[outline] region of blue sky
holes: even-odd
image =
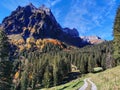
[[[55,17],[58,22],[63,27],[76,28],[79,32],[80,36],[89,36],[94,35],[99,36],[104,39],[108,40],[112,40],[113,39],[112,34],[114,20],[116,12],[117,9],[119,4],[120,4],[120,0],[2,0],[0,3],[0,23],[1,23],[4,17],[9,16],[12,11],[16,9],[18,5],[23,6],[24,6],[30,3],[30,2],[37,7],[39,7],[43,4],[50,8],[53,13]]]

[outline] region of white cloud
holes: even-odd
[[[53,6],[62,0],[55,0],[50,4]]]
[[[54,6],[62,0],[48,0],[47,3],[48,3],[50,7]]]
[[[71,8],[67,15],[66,16],[64,23],[64,27],[66,26],[71,28],[75,28],[74,27],[78,29],[80,33],[80,34],[84,34],[91,30],[93,30],[91,31],[95,30],[96,27],[101,28],[101,27],[103,28],[105,23],[108,18],[111,19],[108,17],[111,17],[111,13],[116,3],[116,1],[114,0],[109,0],[99,1],[105,4],[103,6],[98,4],[98,1],[94,0],[72,0]],[[101,30],[99,31],[98,32],[102,33],[100,32],[104,32]]]
[[[74,28],[79,28],[79,31],[83,33],[84,33],[89,30],[90,27],[86,27],[88,26],[91,26],[93,24],[91,23],[90,23],[89,19],[86,18],[86,15],[91,18],[89,15],[89,14],[88,10],[86,6],[89,5],[89,6],[94,3],[86,2],[89,0],[84,0],[84,2],[77,0],[76,2],[73,0],[73,3],[72,1],[73,5],[72,3],[71,6],[72,4],[71,9],[67,15],[65,19],[65,21],[64,26],[68,26],[68,27],[72,28],[76,27]]]

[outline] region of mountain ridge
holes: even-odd
[[[97,36],[80,36],[80,38],[87,42],[88,42],[93,45],[95,44],[99,44],[105,41],[106,40],[104,40]]]
[[[14,36],[14,35],[19,37],[18,41],[20,41],[25,42],[21,44],[26,44],[26,41],[27,39],[32,37],[33,38],[37,41],[39,39],[45,39],[47,38],[56,39],[62,42],[64,42],[68,44],[73,46],[82,47],[86,45],[91,44],[89,41],[85,41],[84,39],[80,37],[78,32],[77,29],[74,28],[72,29],[65,27],[67,28],[62,28],[58,22],[56,20],[54,16],[49,8],[46,8],[43,4],[41,7],[37,8],[31,3],[30,4],[23,7],[19,6],[18,6],[16,10],[11,13],[11,15],[3,19],[2,24],[1,24],[4,29],[6,34],[10,37]]]

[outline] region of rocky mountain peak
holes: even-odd
[[[77,29],[73,28],[73,29],[66,28],[62,28],[56,20],[54,16],[49,8],[45,7],[45,5],[40,6],[42,7],[37,8],[31,3],[23,7],[22,6],[18,6],[16,10],[11,13],[11,15],[10,15],[3,20],[1,25],[0,26],[3,26],[4,29],[6,34],[8,35],[8,37],[13,44],[16,43],[15,45],[17,45],[19,47],[29,46],[29,47],[31,46],[26,44],[28,44],[27,41],[31,40],[35,43],[37,41],[38,41],[49,38],[58,40],[67,44],[79,47],[81,47],[88,44],[92,44],[89,42],[85,42],[84,43],[85,39],[81,37],[79,37],[79,33],[78,33]],[[91,40],[92,37],[87,38]],[[30,43],[31,45],[31,42]]]
[[[28,5],[24,7],[24,9],[32,11],[37,10],[37,8],[31,3],[28,4]]]
[[[53,35],[49,32],[55,32],[58,30],[56,29],[61,29],[60,25],[57,22],[55,18],[52,14],[50,10],[51,9],[49,9],[45,7],[37,8],[32,4],[30,2],[30,4],[24,7],[18,6],[18,8],[14,11],[12,12],[10,16],[5,18],[2,23],[4,24],[4,26],[5,30],[8,35],[13,34],[21,34],[23,37],[25,39],[30,36],[33,36],[35,38],[43,38],[47,36],[48,37],[53,37]],[[47,34],[49,35],[44,35]]]
[[[8,36],[8,37],[13,44],[16,43],[15,45],[22,47],[26,46],[28,40],[38,41],[40,39],[45,39],[49,38],[58,40],[66,43],[71,45],[79,47],[82,46],[81,41],[82,41],[80,37],[78,37],[79,35],[78,31],[75,29],[71,29],[67,28],[63,29],[56,20],[50,9],[46,7],[43,4],[41,7],[37,8],[32,4],[31,3],[23,7],[22,6],[18,6],[16,10],[11,13],[12,14],[5,18],[4,19],[2,22],[2,25],[5,31],[5,32]],[[32,36],[32,40],[31,38]]]
[[[80,38],[87,42],[89,42],[91,44],[98,44],[103,42],[106,41],[97,36],[80,36]]]

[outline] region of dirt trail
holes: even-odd
[[[97,90],[97,88],[96,85],[90,80],[90,78],[86,78],[86,79],[84,79],[84,85],[81,88],[79,88],[79,90],[86,90],[86,88],[88,87],[88,82],[91,84],[91,90]],[[87,81],[89,81],[87,82]]]

